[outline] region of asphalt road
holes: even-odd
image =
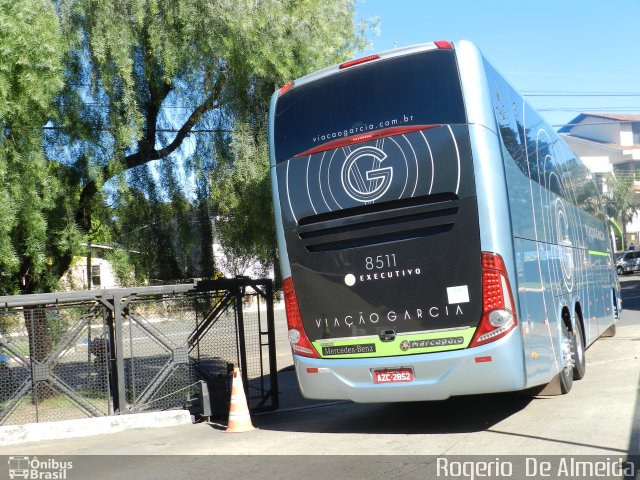
[[[356,404],[349,402],[314,402],[300,398],[286,351],[286,327],[279,325],[276,331],[279,344],[285,351],[279,350],[281,410],[252,418],[257,430],[248,433],[230,434],[223,432],[221,426],[203,423],[150,430],[136,430],[110,435],[60,441],[17,445],[3,448],[3,455],[115,455],[119,457],[86,457],[66,478],[73,480],[85,469],[94,471],[91,478],[257,478],[384,478],[432,478],[425,473],[436,466],[434,458],[440,456],[488,455],[493,461],[515,455],[584,455],[588,458],[626,458],[640,454],[640,405],[638,397],[640,372],[640,275],[622,278],[623,313],[615,337],[599,339],[587,352],[587,373],[584,379],[575,383],[569,395],[550,397],[530,397],[508,394],[453,398],[446,401],[393,404]],[[235,455],[277,455],[281,457],[231,457]],[[335,455],[339,457],[299,457],[302,455]],[[344,455],[367,455],[366,459]],[[0,479],[5,472],[0,464]],[[311,472],[323,472],[317,477]]]

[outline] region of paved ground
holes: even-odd
[[[427,478],[425,471],[435,468],[434,459],[425,456],[478,455],[505,458],[510,455],[598,455],[602,458],[625,458],[629,455],[640,455],[640,406],[638,399],[640,364],[640,278],[635,276],[623,278],[623,299],[626,310],[615,337],[599,339],[587,352],[587,374],[584,380],[575,383],[570,395],[532,398],[514,395],[488,395],[450,399],[446,401],[399,404],[354,404],[350,402],[313,402],[300,398],[292,369],[286,367],[280,374],[281,411],[252,417],[256,431],[237,434],[224,433],[221,426],[203,423],[150,430],[146,429],[80,439],[26,444],[3,447],[4,455],[118,455],[117,461],[110,457],[87,459],[87,464],[103,474],[95,478],[193,478],[216,471],[223,475],[210,478],[223,478],[241,471],[239,478],[263,478],[271,471],[264,459],[250,457],[237,461],[228,455],[369,455],[370,460],[354,463],[343,457],[305,458],[304,466],[317,468],[327,474],[327,465],[340,467],[340,478],[380,478],[381,471],[405,478]],[[277,478],[294,478],[293,471],[300,479],[300,457],[279,457]],[[170,457],[166,455],[195,455],[199,457]],[[357,464],[358,474],[348,475]],[[155,457],[126,457],[135,454]],[[4,473],[0,463],[0,479]]]
[[[67,454],[156,455],[179,454],[184,455],[275,454],[353,454],[420,455],[520,454],[524,451],[531,454],[640,454],[637,429],[640,425],[639,407],[636,403],[640,365],[640,325],[624,325],[615,338],[600,339],[588,352],[588,373],[584,380],[575,383],[572,392],[567,396],[530,398],[513,395],[490,395],[456,398],[441,402],[398,404],[354,404],[350,402],[334,402],[322,405],[302,399],[297,392],[294,372],[288,369],[280,374],[283,409],[277,412],[253,417],[253,423],[258,429],[249,433],[231,434],[223,432],[220,425],[202,423],[150,430],[140,429],[109,435],[3,447],[4,454]]]

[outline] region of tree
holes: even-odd
[[[213,196],[219,215],[216,224],[216,236],[222,247],[233,258],[244,259],[244,263],[257,261],[264,265],[273,266],[276,249],[275,240],[275,229],[272,207],[266,134],[255,138],[250,131],[250,127],[245,124],[239,126],[238,131],[234,134],[227,161],[221,163],[214,180]]]
[[[49,265],[57,258],[71,257],[74,244],[79,246],[80,236],[69,210],[61,180],[68,172],[60,169],[58,164],[46,161],[42,145],[42,129],[53,113],[53,100],[62,88],[62,67],[63,43],[53,5],[46,0],[0,0],[0,219],[0,291],[4,294],[21,292],[27,293],[54,289],[60,277],[50,274]],[[24,320],[28,334],[31,359],[36,362],[42,362],[51,350],[53,325],[37,315],[38,309],[24,310]],[[43,382],[38,382],[33,389],[33,398],[42,398],[53,393]],[[2,322],[0,332],[12,327]]]
[[[116,255],[112,255],[110,260],[115,261],[114,266],[120,280],[133,277],[138,281],[174,281],[178,279],[198,277],[212,277],[214,272],[206,268],[212,264],[212,246],[210,222],[208,215],[202,219],[202,205],[197,202],[192,204],[179,192],[175,192],[170,202],[162,202],[157,188],[146,169],[136,169],[135,176],[145,175],[146,179],[137,179],[139,186],[135,189],[130,189],[117,199],[116,216],[112,234],[117,239],[121,248]],[[141,248],[143,244],[154,248]]]
[[[62,65],[63,43],[53,5],[46,0],[0,0],[0,126],[0,232],[0,291],[4,294],[52,289],[56,284],[57,278],[48,274],[48,266],[51,261],[68,253],[72,244],[79,243],[78,232],[69,216],[59,178],[60,172],[57,165],[46,162],[42,147],[42,129],[53,113],[52,102],[62,87]]]
[[[76,220],[86,234],[94,232],[96,224],[108,226],[117,213],[103,206],[111,203],[125,209],[127,201],[139,201],[139,193],[151,202],[150,189],[141,187],[140,177],[157,183],[157,203],[173,201],[178,190],[185,198],[190,177],[197,186],[209,180],[226,145],[233,141],[233,132],[239,121],[247,125],[255,139],[264,135],[269,96],[276,86],[310,71],[342,60],[363,44],[362,26],[354,25],[354,6],[352,0],[168,0],[70,0],[61,4],[59,13],[64,34],[69,43],[65,63],[65,87],[57,102],[59,118],[47,137],[47,151],[78,176],[81,189],[77,196]],[[199,217],[203,230],[217,206],[208,203],[207,188],[197,188],[198,199],[188,198],[198,204]],[[61,274],[68,266],[68,258],[51,267]],[[177,177],[184,167],[185,174],[181,183]],[[202,168],[207,159],[214,159],[212,163]],[[165,159],[160,168],[153,163]]]
[[[632,221],[634,216],[640,209],[640,204],[635,197],[634,182],[634,175],[625,175],[620,172],[616,175],[612,175],[608,177],[607,186],[609,191],[605,194],[606,200],[606,207],[607,213],[611,218],[620,220],[622,225],[623,239],[626,239],[626,225]]]

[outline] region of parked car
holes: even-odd
[[[630,251],[622,253],[616,260],[616,270],[619,275],[630,273],[640,270],[640,251]]]

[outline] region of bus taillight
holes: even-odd
[[[514,329],[517,324],[513,298],[504,261],[499,254],[482,252],[482,273],[483,307],[482,318],[470,347],[477,346],[491,342],[501,338]]]
[[[279,96],[283,95],[285,93],[292,88],[294,83],[293,81],[290,81],[280,88],[278,95]]]
[[[339,69],[343,69],[371,61],[379,59],[381,57],[378,55],[372,55],[364,57],[358,59],[346,62],[343,63],[339,65]]]
[[[320,358],[318,353],[311,343],[304,329],[297,299],[292,278],[289,277],[283,280],[283,290],[285,303],[285,307],[289,332],[289,338],[293,351],[297,354],[308,357]]]
[[[447,49],[451,50],[454,48],[452,43],[450,41],[446,41],[442,40],[444,41],[436,41],[434,42],[436,46],[440,49]]]

